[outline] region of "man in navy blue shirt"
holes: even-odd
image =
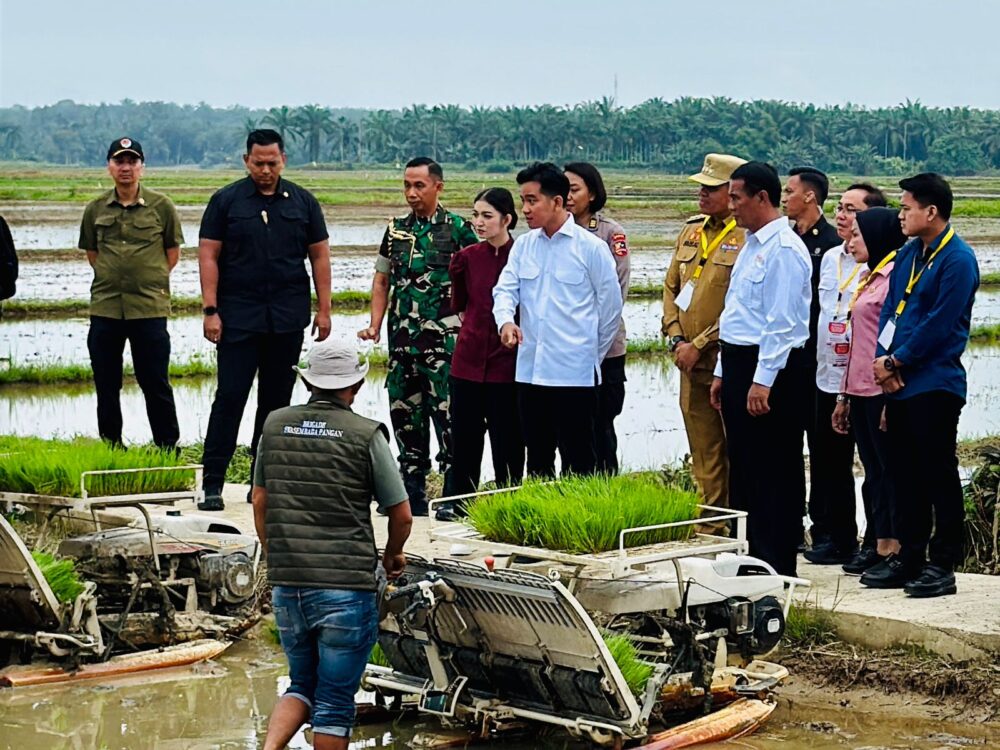
[[[875,377],[887,395],[885,413],[889,455],[889,472],[899,502],[898,529],[901,551],[862,575],[861,584],[877,588],[901,588],[911,597],[932,597],[956,593],[954,570],[963,560],[964,508],[956,452],[958,419],[966,397],[966,374],[960,359],[969,338],[972,305],[979,282],[978,262],[971,247],[955,233],[949,222],[953,201],[950,185],[939,174],[925,173],[899,181],[902,189],[900,220],[903,232],[912,239],[898,252],[880,322]]]

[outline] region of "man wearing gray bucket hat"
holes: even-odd
[[[281,642],[289,662],[290,686],[272,714],[264,747],[284,747],[304,722],[311,722],[318,747],[345,747],[354,721],[354,695],[377,634],[376,571],[378,561],[370,508],[373,498],[388,517],[388,538],[382,560],[388,579],[396,579],[406,566],[402,548],[413,524],[407,494],[389,449],[387,427],[350,410],[369,368],[351,344],[328,340],[316,343],[307,354],[308,367],[294,367],[312,392],[308,403],[274,410],[265,420],[255,468],[253,498],[255,526],[267,558],[268,575]]]

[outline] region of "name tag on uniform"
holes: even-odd
[[[688,308],[692,300],[694,288],[694,283],[689,280],[683,287],[682,289],[675,299],[676,306],[682,311],[687,311]]]
[[[878,344],[888,351],[893,341],[896,328],[894,320],[889,319],[878,338]]]

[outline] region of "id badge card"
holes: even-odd
[[[889,319],[878,338],[878,343],[884,350],[888,351],[893,341],[896,328],[894,319]]]
[[[682,311],[686,312],[692,300],[694,288],[694,283],[689,280],[683,287],[682,289],[675,299],[676,306]]]

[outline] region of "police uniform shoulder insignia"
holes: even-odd
[[[705,217],[704,215],[699,214],[690,218],[685,221],[686,224],[690,224],[699,223],[704,221]]]
[[[628,254],[628,249],[626,235],[623,233],[614,233],[611,238],[611,245],[614,256],[623,257]]]
[[[599,225],[598,217],[591,217],[588,224],[588,230],[592,232],[596,231]]]

